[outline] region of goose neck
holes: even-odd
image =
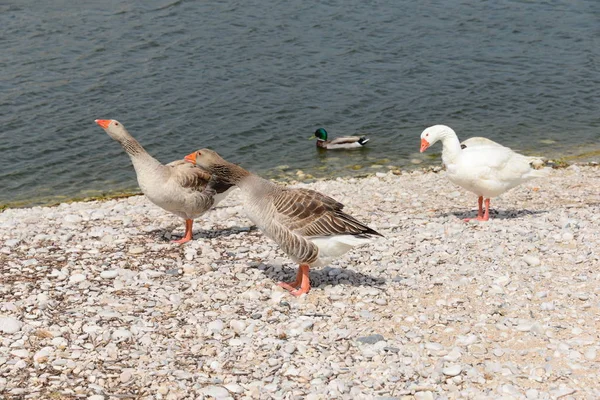
[[[441,138],[442,143],[443,147],[442,153],[442,157],[444,164],[446,164],[453,161],[460,155],[461,149],[460,143],[455,133],[451,132],[446,132]]]

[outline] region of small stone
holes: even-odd
[[[434,400],[435,397],[431,391],[419,391],[414,394],[414,398],[417,400]]]
[[[26,358],[29,357],[29,351],[25,349],[17,349],[12,351],[11,350],[10,354],[16,357],[22,358]]]
[[[204,388],[203,387],[202,392],[204,395],[213,397],[216,399],[225,398],[230,397],[229,391],[225,388],[221,386],[208,386]]]
[[[85,274],[84,274],[76,273],[78,274],[74,274],[69,277],[69,283],[72,284],[76,284],[85,281],[87,278]]]
[[[79,223],[83,220],[82,219],[80,216],[71,214],[70,215],[66,215],[63,220],[64,222],[71,223]]]
[[[245,390],[244,389],[241,385],[234,383],[230,383],[223,386],[230,392],[235,394],[239,394],[244,393]]]
[[[540,265],[540,263],[541,263],[539,258],[531,255],[527,255],[523,257],[523,259],[529,266],[533,266],[534,267]]]
[[[116,329],[112,334],[112,339],[119,342],[128,340],[132,337],[132,333],[128,330],[124,329]]]
[[[528,322],[527,322],[517,325],[516,330],[523,332],[526,332],[531,331],[533,324]]]
[[[437,352],[440,351],[444,350],[444,346],[442,344],[433,342],[429,342],[425,344],[425,348],[429,350]]]
[[[144,247],[136,246],[129,248],[129,253],[132,254],[140,254],[145,252],[146,251]]]
[[[555,306],[553,301],[549,301],[551,302],[542,302],[540,306],[540,309],[544,311],[551,311],[555,309]]]
[[[442,373],[447,376],[451,376],[451,377],[459,375],[462,371],[462,367],[461,366],[457,364],[452,364],[454,365],[450,365],[447,367],[443,368]]]
[[[10,240],[6,240],[4,244],[8,247],[13,247],[17,245],[20,241],[19,239],[8,239]]]
[[[296,350],[296,346],[292,343],[287,343],[283,350],[287,353],[289,354],[293,354]]]
[[[378,334],[372,334],[374,335],[365,336],[357,338],[357,341],[361,343],[368,344],[374,344],[380,341],[384,341],[385,339],[382,335]]]
[[[14,318],[10,317],[0,317],[0,331],[6,334],[13,334],[17,332],[21,329],[22,325],[22,323],[18,320]]]
[[[525,394],[527,399],[537,399],[539,395],[539,393],[537,389],[528,389]]]
[[[125,383],[132,379],[132,375],[133,377],[132,370],[130,369],[126,369],[122,371],[119,377],[119,380],[123,383]]]
[[[222,331],[224,327],[223,321],[218,319],[213,321],[212,321],[207,325],[207,329],[212,332],[214,333],[218,333]]]
[[[51,347],[44,347],[35,353],[33,357],[34,362],[41,363],[45,363],[48,359],[49,355],[52,354],[53,350]]]
[[[589,348],[585,351],[584,356],[587,360],[588,360],[592,361],[596,359],[597,353],[596,349],[594,348]]]
[[[574,235],[570,232],[565,232],[564,234],[563,232],[562,239],[563,241],[568,242],[574,239]]]
[[[161,385],[157,390],[159,394],[164,395],[165,395],[169,392],[169,388],[163,385]]]
[[[574,389],[567,387],[563,387],[556,390],[553,390],[550,392],[553,399],[558,399],[562,397],[570,395],[576,392],[575,389]]]
[[[235,333],[239,335],[243,333],[246,328],[246,323],[240,320],[233,320],[231,321],[230,322],[230,327]]]
[[[118,271],[116,270],[107,270],[101,272],[100,277],[103,279],[113,279],[118,276]]]

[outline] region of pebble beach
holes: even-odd
[[[342,178],[293,185],[318,190],[345,204],[345,211],[386,236],[354,250],[322,269],[311,270],[312,290],[297,299],[276,284],[294,278],[297,267],[245,217],[237,190],[218,206],[194,222],[194,240],[181,246],[169,242],[183,234],[184,222],[150,203],[144,196],[22,209],[7,209],[0,213],[0,397],[10,399],[381,399],[600,399],[600,167],[591,165],[574,165],[553,170],[549,178],[531,181],[493,200],[490,222],[462,221],[476,215],[477,198],[449,182],[444,171],[381,172],[366,178]]]

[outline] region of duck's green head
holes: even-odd
[[[321,128],[320,128],[315,131],[314,135],[317,139],[322,140],[327,140],[327,132],[325,129]]]

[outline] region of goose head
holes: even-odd
[[[116,140],[120,140],[130,136],[122,124],[116,120],[95,119],[95,121],[99,126],[103,128],[110,137]]]
[[[213,150],[207,149],[200,149],[184,157],[185,161],[192,163],[206,170],[212,174],[214,179],[226,184],[233,185],[238,185],[242,179],[250,174],[249,172],[240,167],[225,160]]]
[[[420,152],[423,152],[432,145],[439,141],[451,136],[456,136],[455,132],[449,127],[444,125],[434,125],[424,130],[421,135],[421,143]]]
[[[314,136],[319,140],[326,141],[328,136],[326,129],[320,128],[315,131]]]
[[[184,160],[199,166],[211,172],[214,166],[227,163],[227,162],[214,151],[209,149],[200,149],[184,157]]]

